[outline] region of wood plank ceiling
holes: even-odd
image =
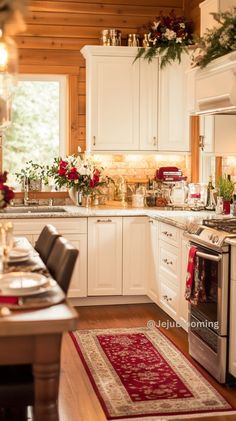
[[[177,0],[108,0],[104,3],[99,0],[29,0],[29,12],[26,17],[27,31],[16,39],[19,47],[20,67],[20,73],[56,73],[69,75],[71,97],[70,102],[71,122],[68,153],[76,153],[78,146],[85,150],[85,62],[79,51],[86,44],[98,45],[101,30],[105,28],[119,28],[122,32],[123,42],[126,46],[127,34],[136,32],[145,24],[153,19],[162,10],[166,13],[173,9],[179,14],[183,14],[184,10],[188,15],[192,14],[198,23],[198,0],[185,1]]]

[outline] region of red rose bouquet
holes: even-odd
[[[72,155],[65,158],[66,159],[59,158],[55,158],[53,167],[51,168],[50,175],[54,177],[55,183],[60,187],[65,186],[69,188],[69,189],[73,187],[78,191],[81,191],[85,196],[95,191],[98,187],[103,185],[107,182],[108,178],[103,176],[103,168],[98,165],[94,160],[92,156],[86,156],[82,159],[80,156],[76,156]]]
[[[14,193],[12,189],[5,184],[7,180],[7,174],[8,174],[5,170],[4,173],[0,174],[0,209],[4,209],[10,202],[14,197]]]
[[[165,16],[161,13],[157,16],[153,22],[147,25],[145,29],[148,33],[148,39],[149,47],[143,47],[139,49],[136,59],[142,56],[150,61],[158,54],[160,54],[161,60],[161,69],[177,59],[180,64],[181,60],[181,54],[184,52],[188,52],[188,46],[193,44],[193,23],[183,16],[177,17],[173,10],[169,15]]]

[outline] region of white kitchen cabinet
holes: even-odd
[[[87,83],[86,100],[86,116],[87,150],[98,151],[125,150],[137,150],[139,147],[139,129],[138,125],[139,117],[139,61],[133,63],[134,59],[133,49],[121,47],[114,47],[110,48],[104,47],[90,46],[82,48],[82,53],[86,58],[86,79]]]
[[[207,31],[207,29],[211,29],[214,27],[218,27],[219,23],[214,19],[211,13],[216,13],[223,12],[232,8],[236,6],[236,4],[235,0],[206,0],[202,2],[199,5],[201,12],[201,13],[200,33],[202,37]]]
[[[87,218],[45,218],[41,219],[34,218],[30,219],[12,219],[14,227],[14,235],[26,237],[31,243],[33,247],[41,231],[46,224],[51,224],[55,226],[60,234],[62,235],[78,248],[79,253],[72,276],[70,287],[68,293],[68,297],[83,297],[87,296]]]
[[[214,122],[215,144],[215,152],[216,156],[236,155],[236,115],[219,115],[214,117]]]
[[[157,57],[150,62],[142,58],[134,61],[137,53],[137,47],[114,47],[110,48],[98,46],[86,46],[81,51],[86,59],[86,130],[87,136],[86,145],[87,151],[189,151],[189,119],[187,111],[187,104],[186,85],[187,79],[186,70],[189,60],[187,54],[180,64],[175,64],[159,71],[159,61]]]
[[[231,269],[230,292],[230,304],[229,327],[229,371],[235,378],[236,376],[236,329],[235,325],[236,315],[236,246],[232,246],[231,249]]]
[[[160,292],[159,305],[162,309],[176,321],[177,320],[178,300],[179,292],[177,286],[178,285],[173,285],[164,275],[163,273],[159,273]]]
[[[156,58],[150,65],[142,59],[134,62],[135,57],[137,53],[137,48],[115,47],[110,48],[93,46],[87,46],[82,49],[82,53],[86,58],[86,74],[87,84],[86,97],[87,105],[86,120],[87,142],[86,149],[94,151],[120,151],[157,150],[157,108],[158,70],[158,61]]]
[[[140,101],[139,99],[140,108],[139,125],[140,135],[139,150],[150,151],[156,151],[159,149],[158,142],[158,124],[159,126],[158,117],[158,72],[158,59],[154,59],[151,63],[143,59],[139,59],[140,73]]]
[[[122,295],[122,217],[89,217],[88,220],[88,296]]]
[[[158,279],[160,291],[159,302],[159,306],[175,320],[178,320],[178,305],[180,281],[180,266],[179,264],[181,256],[180,243],[180,229],[171,225],[161,222],[159,225],[159,236],[158,259]]]
[[[186,88],[188,75],[186,74],[189,67],[189,56],[186,54],[182,56],[181,63],[174,63],[159,71],[160,78],[159,89],[159,125],[158,150],[163,151],[190,151],[190,143],[188,105],[188,97]]]
[[[213,163],[212,158],[215,156],[234,156],[236,153],[236,144],[235,140],[236,126],[236,115],[200,115],[200,135],[199,139],[200,153],[200,182],[207,183],[208,181],[208,177],[214,173]]]
[[[149,250],[150,246],[149,241],[149,226],[147,217],[124,217],[123,220],[123,295],[145,295],[147,292],[148,275],[149,263]]]
[[[159,266],[158,257],[158,247],[159,241],[158,234],[159,222],[156,220],[151,218],[148,220],[149,226],[149,258],[148,260],[149,264],[148,277],[147,290],[147,294],[150,299],[157,304],[159,303],[160,290],[159,286],[158,271]]]

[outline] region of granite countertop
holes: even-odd
[[[185,230],[189,224],[201,222],[202,218],[211,218],[215,216],[215,212],[203,211],[177,210],[158,208],[152,208],[148,207],[142,208],[122,207],[118,202],[115,204],[107,205],[85,208],[87,207],[69,206],[46,206],[10,207],[0,213],[0,219],[8,219],[49,218],[67,218],[90,217],[94,217],[98,216],[102,217],[111,216],[146,216],[178,227]]]

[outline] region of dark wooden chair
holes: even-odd
[[[46,224],[48,225],[45,225],[40,234],[35,244],[35,249],[39,254],[44,263],[46,264],[49,256],[52,250],[54,244],[56,240],[60,235],[54,226],[50,224]]]
[[[32,371],[32,367],[29,365],[23,365],[15,366],[0,366],[0,421],[27,421],[27,406],[33,406],[34,402],[34,387]],[[55,279],[66,294],[68,290],[75,263],[78,255],[78,250],[74,247],[64,238],[57,235],[57,237],[54,242],[47,260],[47,267],[54,279]],[[51,225],[48,231],[52,232]]]
[[[78,255],[78,250],[73,246],[63,237],[56,238],[56,240],[47,261],[47,267],[52,276],[58,283],[66,295],[67,293],[74,268],[75,263]]]

